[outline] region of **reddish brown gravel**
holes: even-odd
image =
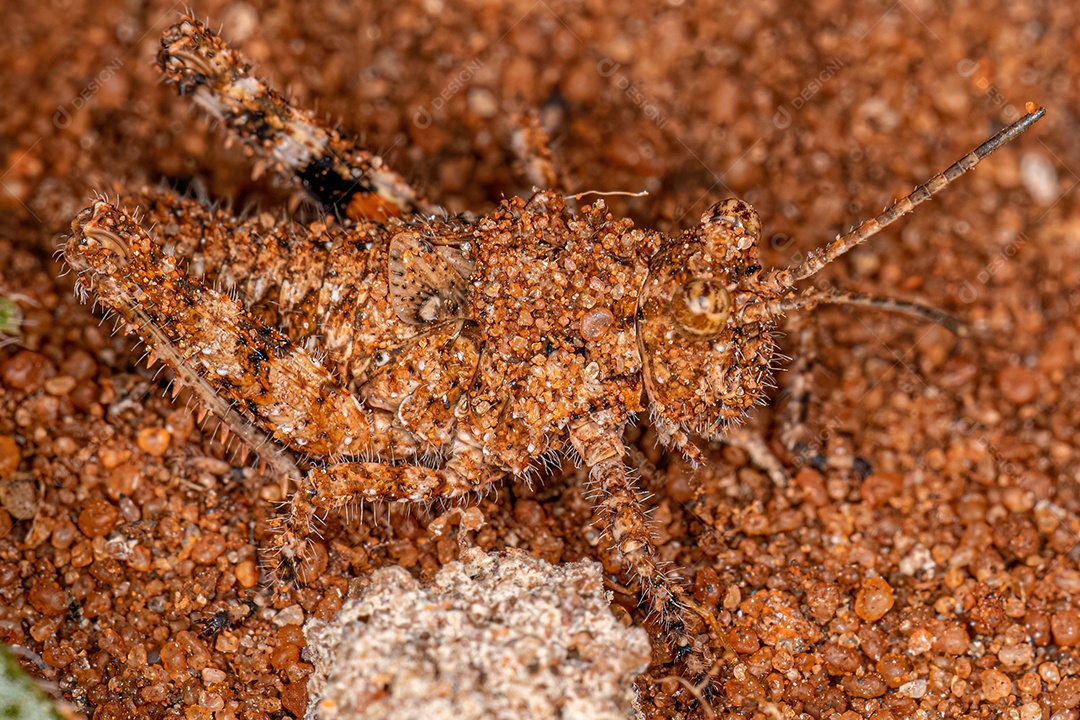
[[[351,129],[430,195],[455,211],[491,209],[503,196],[527,191],[512,152],[513,115],[535,109],[552,131],[554,157],[571,190],[649,190],[647,197],[609,197],[613,212],[665,231],[689,227],[712,202],[737,193],[763,217],[765,262],[789,264],[969,151],[1032,101],[1047,105],[1047,118],[956,185],[824,274],[839,287],[933,304],[961,318],[968,332],[960,337],[897,315],[824,308],[801,319],[810,333],[803,349],[794,330],[779,340],[787,356],[809,351],[815,361],[801,452],[783,452],[777,411],[765,408],[751,423],[782,456],[794,480],[781,491],[741,451],[713,445],[708,466],[696,472],[658,448],[646,418],[628,439],[652,503],[659,547],[717,623],[689,627],[695,652],[678,660],[654,635],[652,667],[637,681],[646,718],[1013,718],[1080,719],[1080,487],[1080,390],[1080,241],[1078,96],[1080,12],[1068,3],[974,3],[955,10],[925,2],[829,2],[804,10],[776,4],[469,2],[226,3],[213,0],[196,5],[279,86]],[[166,182],[253,213],[303,205],[266,175],[253,180],[243,154],[158,81],[152,62],[160,33],[177,18],[177,5],[57,0],[8,7],[0,46],[0,293],[21,309],[22,327],[0,324],[0,642],[19,646],[22,665],[91,718],[268,719],[302,715],[310,671],[300,628],[308,618],[332,619],[358,578],[396,564],[424,582],[458,555],[459,539],[487,550],[516,546],[553,563],[595,557],[614,573],[618,562],[594,527],[582,475],[571,463],[535,487],[513,482],[469,512],[393,507],[362,519],[331,516],[298,588],[271,582],[259,557],[282,494],[278,482],[225,448],[213,419],[202,424],[125,337],[79,304],[52,253],[91,194]],[[648,628],[631,591],[611,578],[617,616]]]

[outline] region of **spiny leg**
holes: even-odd
[[[313,467],[306,474],[300,488],[292,497],[288,518],[277,518],[273,526],[281,530],[274,543],[281,553],[281,564],[286,568],[292,568],[302,559],[307,546],[307,540],[317,510],[329,511],[354,504],[400,501],[423,503],[460,498],[476,493],[482,493],[494,482],[502,478],[503,473],[485,464],[480,448],[460,442],[455,444],[448,460],[439,469],[409,464],[391,464],[380,462],[346,462]]]
[[[624,461],[625,449],[617,433],[603,430],[594,422],[588,421],[572,429],[570,435],[571,443],[590,470],[589,481],[594,503],[604,528],[626,564],[627,574],[637,579],[641,604],[651,616],[658,618],[660,627],[678,643],[683,630],[685,607],[681,600],[682,590],[666,573],[658,556],[647,516],[637,488],[629,475]]]
[[[80,274],[75,290],[85,299],[89,291],[110,312],[116,313],[134,328],[145,346],[149,367],[160,361],[174,372],[174,396],[182,384],[189,386],[204,407],[222,420],[224,432],[232,432],[256,450],[284,481],[299,481],[301,474],[286,451],[272,442],[265,428],[260,429],[243,413],[244,405],[220,393],[215,384],[222,377],[209,373],[184,352],[194,355],[201,361],[206,354],[193,351],[190,342],[177,342],[176,327],[147,291],[159,282],[162,295],[176,301],[172,292],[178,285],[191,292],[197,292],[197,287],[178,274],[170,259],[159,257],[158,250],[133,217],[103,200],[83,211],[72,223],[72,234],[64,249],[65,261]],[[181,303],[182,312],[192,310],[183,328],[213,315],[195,313],[196,303]],[[170,277],[174,282],[161,282],[163,277]]]
[[[790,334],[796,338],[796,348],[793,359],[786,374],[788,378],[789,394],[780,411],[779,436],[784,448],[796,461],[796,466],[801,467],[804,463],[804,456],[809,446],[807,425],[809,404],[812,393],[812,385],[811,374],[817,359],[813,341],[813,330],[806,326],[806,320],[797,315],[788,319],[791,326]]]
[[[738,426],[730,426],[710,439],[730,444],[745,451],[755,465],[764,470],[777,487],[787,486],[789,476],[780,459],[776,456],[763,438],[754,430]],[[662,443],[668,447],[678,449],[693,468],[700,468],[705,463],[705,456],[688,435],[679,427],[656,417],[654,424]]]
[[[653,426],[656,431],[661,444],[665,447],[678,449],[686,461],[695,469],[703,465],[705,461],[705,457],[700,448],[696,445],[691,437],[678,425],[667,421],[659,415],[654,415],[652,422]]]
[[[747,453],[752,463],[765,472],[777,487],[785,487],[789,480],[789,475],[781,460],[777,457],[761,434],[754,429],[740,426],[727,428],[720,439],[724,442],[740,449]]]
[[[173,258],[167,257],[128,213],[101,200],[75,218],[64,256],[81,273],[80,283],[90,282],[99,299],[107,306],[126,315],[138,310],[151,324],[137,326],[153,353],[159,336],[179,354],[180,363],[203,378],[214,393],[240,409],[279,442],[316,456],[388,451],[370,413],[320,362],[277,330],[267,326],[229,295],[191,280]]]
[[[247,147],[250,153],[312,194],[324,206],[340,209],[347,217],[381,219],[391,216],[416,213],[437,214],[442,210],[422,197],[403,177],[386,167],[382,158],[362,148],[316,120],[313,113],[295,108],[281,95],[251,74],[251,64],[199,21],[188,16],[165,32],[157,62],[167,81],[175,84],[182,95],[192,95],[197,105],[206,110]]]
[[[806,415],[811,389],[809,375],[816,360],[812,340],[813,332],[799,316],[791,316],[788,321],[792,327],[798,346],[789,370],[791,393],[781,418],[780,437],[787,451],[797,459],[800,466],[805,463],[807,451],[813,450],[807,440]],[[913,316],[940,326],[957,335],[966,334],[966,328],[958,319],[937,308],[892,298],[872,296],[849,292],[819,289],[810,289],[796,296],[790,296],[779,301],[783,311],[800,310],[810,310],[822,305],[846,305],[870,308]]]
[[[637,579],[641,605],[656,619],[679,657],[695,654],[696,641],[684,634],[687,616],[691,612],[701,617],[719,643],[737,658],[738,654],[730,643],[714,612],[700,604],[664,571],[663,563],[659,560],[647,517],[637,488],[627,472],[623,457],[626,451],[617,433],[602,430],[595,422],[585,422],[571,430],[571,442],[590,470],[590,482],[595,504],[607,533],[626,562],[628,573]],[[705,700],[703,693],[712,685],[715,672],[721,661],[717,660],[706,673],[696,676],[699,700]],[[768,696],[764,685],[752,675],[747,675],[760,689],[763,697]],[[757,463],[760,459],[751,451],[751,456]],[[695,455],[700,458],[699,450],[693,445]],[[686,657],[688,670],[693,661]],[[763,468],[768,470],[767,465],[759,462]]]
[[[317,457],[356,455],[412,457],[417,449],[392,424],[392,414],[363,408],[355,397],[309,353],[247,311],[235,298],[189,279],[173,258],[167,257],[129,214],[102,200],[81,213],[72,223],[73,234],[66,244],[65,258],[80,274],[78,288],[93,291],[105,306],[131,322],[151,353],[166,362],[180,381],[190,384],[201,401],[265,457],[284,476],[300,480],[292,458],[270,439]],[[298,532],[289,537],[293,556],[305,545]]]

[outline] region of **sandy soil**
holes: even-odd
[[[752,423],[781,455],[796,481],[781,492],[741,452],[714,445],[709,466],[698,474],[656,448],[647,423],[634,433],[664,555],[715,613],[738,657],[700,626],[691,668],[655,642],[653,667],[638,680],[645,717],[961,717],[1080,718],[1080,610],[1077,390],[1069,383],[1079,364],[1080,239],[1077,54],[1080,14],[1066,3],[973,3],[952,11],[927,2],[825,3],[817,7],[591,2],[398,2],[297,4],[196,3],[277,84],[348,128],[452,210],[484,211],[526,187],[514,171],[509,141],[513,114],[537,109],[552,129],[555,154],[572,190],[649,190],[648,197],[610,199],[613,210],[662,231],[689,227],[715,201],[733,194],[752,202],[764,219],[766,263],[786,265],[951,163],[1036,101],[1049,109],[1033,132],[825,274],[838,287],[929,303],[959,316],[970,330],[962,339],[902,316],[836,308],[807,315],[808,343],[787,335],[783,350],[815,358],[803,452],[783,453],[773,410],[760,412]],[[50,255],[91,194],[164,182],[245,208],[284,206],[292,195],[266,177],[254,181],[241,152],[158,80],[152,61],[161,32],[178,17],[182,4],[60,1],[21,4],[5,11],[0,50],[0,287],[25,318],[20,342],[0,349],[0,639],[24,649],[23,663],[90,717],[271,718],[302,714],[307,673],[297,619],[333,616],[351,579],[391,563],[427,579],[459,552],[455,537],[434,538],[426,529],[439,513],[389,508],[374,522],[329,521],[314,582],[300,588],[262,589],[257,558],[279,495],[274,481],[239,463],[179,400],[161,397],[168,381],[138,363],[133,340],[99,326]],[[593,528],[579,473],[571,466],[532,490],[519,481],[480,506],[488,525],[469,540],[485,548],[518,546],[553,562],[595,557],[618,569]],[[695,676],[713,666],[706,706],[671,675]],[[643,623],[632,593],[615,593],[627,622]]]

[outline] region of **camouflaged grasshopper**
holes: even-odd
[[[322,125],[250,74],[250,66],[198,21],[187,17],[165,33],[158,60],[165,77],[240,139],[256,162],[293,180],[338,217],[306,224],[261,218],[243,219],[170,193],[152,193],[138,198],[142,219],[103,198],[74,219],[64,258],[79,272],[77,287],[131,324],[144,342],[205,405],[298,486],[277,542],[286,562],[302,556],[314,512],[369,501],[428,503],[481,495],[506,476],[525,474],[556,454],[570,453],[588,467],[598,515],[640,590],[642,604],[676,634],[689,599],[661,567],[641,499],[624,463],[623,429],[645,410],[665,445],[701,462],[693,437],[721,437],[756,404],[764,404],[777,359],[774,331],[782,314],[826,303],[867,304],[909,312],[947,324],[944,314],[908,303],[814,290],[800,291],[797,285],[926,200],[1043,117],[1036,108],[891,207],[788,268],[765,270],[757,259],[762,222],[751,205],[733,198],[715,204],[693,228],[671,237],[612,217],[601,200],[572,214],[555,191],[539,190],[528,200],[513,197],[487,216],[449,217],[371,154]],[[750,444],[778,482],[783,468]]]

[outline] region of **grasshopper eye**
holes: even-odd
[[[713,280],[695,278],[688,281],[678,288],[671,299],[672,316],[681,331],[697,339],[708,339],[719,334],[724,328],[730,315],[732,302],[730,294],[723,283]]]

